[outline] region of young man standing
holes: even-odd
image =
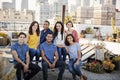
[[[22,32],[20,34],[19,32],[18,38],[18,42],[14,44],[11,46],[11,51],[14,59],[15,69],[16,67],[16,72],[17,80],[22,80],[21,77],[21,71],[23,71],[25,75],[25,80],[29,80],[36,74],[40,71],[40,67],[38,65],[31,63],[30,62],[29,52],[29,48],[28,48],[27,44],[24,43],[26,38],[26,34]]]
[[[41,44],[46,41],[46,36],[50,31],[53,35],[53,33],[49,28],[50,22],[46,20],[44,23],[43,29],[44,28],[41,32],[40,40],[40,44]]]
[[[53,37],[52,33],[48,33],[46,36],[46,41],[45,42],[41,44],[41,55],[43,60],[42,61],[43,75],[43,79],[46,80],[47,80],[48,76],[47,71],[48,68],[52,68],[50,69],[58,67],[60,71],[58,75],[58,76],[57,80],[62,80],[62,78],[65,68],[65,63],[62,61],[58,61],[59,56],[58,58],[58,56],[57,47],[52,43]],[[55,59],[54,57],[55,55]]]

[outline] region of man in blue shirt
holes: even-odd
[[[43,25],[44,28],[41,32],[40,40],[40,44],[41,44],[46,41],[46,36],[50,31],[53,35],[53,32],[49,29],[49,25],[50,25],[49,21],[46,20],[44,23],[44,27]]]
[[[28,48],[27,44],[23,43],[25,42],[26,34],[22,32],[18,35],[18,42],[14,44],[11,46],[11,51],[14,59],[15,69],[16,67],[16,72],[17,80],[22,80],[21,77],[21,70],[22,72],[23,70],[24,74],[28,74],[25,76],[25,80],[29,80],[36,74],[40,71],[40,67],[38,65],[31,63],[30,62],[29,52],[29,48]],[[32,71],[29,73],[27,72]]]
[[[40,47],[41,47],[41,55],[43,60],[42,61],[43,75],[43,79],[46,80],[47,80],[48,76],[47,71],[48,68],[54,69],[52,68],[58,67],[60,71],[58,75],[58,76],[57,80],[62,80],[62,78],[65,68],[65,63],[63,61],[59,61],[58,59],[59,57],[58,56],[57,47],[52,43],[53,37],[52,33],[48,33],[46,37],[46,41],[43,43],[42,43]],[[55,55],[55,59],[54,57]]]

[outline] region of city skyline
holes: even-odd
[[[21,6],[22,5],[25,6],[25,5],[23,5],[22,3],[26,4],[24,2],[29,2],[27,3],[28,5],[27,5],[29,10],[35,10],[37,5],[37,1],[40,1],[43,2],[43,0],[26,0],[23,2],[22,0],[16,0],[16,8],[15,8],[16,10],[21,10],[22,7]],[[68,0],[68,6],[70,8],[71,5],[78,5],[76,4],[76,0],[73,1],[73,0]],[[2,4],[1,4],[2,2],[9,2],[9,3],[12,3],[13,0],[0,0],[0,9],[2,7]],[[115,0],[118,1],[116,2],[116,9],[119,9],[120,10],[120,5],[119,4],[120,4],[120,0]],[[55,1],[55,0],[45,0],[48,1],[49,3]],[[92,4],[94,0],[92,0],[90,1],[90,4]],[[15,1],[15,0],[14,0]],[[79,0],[78,1],[79,1]],[[80,0],[81,1],[81,0]],[[32,6],[31,6],[32,5]]]

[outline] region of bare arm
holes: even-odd
[[[56,63],[58,60],[58,53],[59,52],[55,51],[55,59],[51,66],[51,68],[54,68]]]
[[[59,57],[58,58],[58,53],[59,52],[55,51],[55,59],[53,63],[54,64],[56,64],[57,61]]]
[[[45,51],[41,50],[41,55],[44,61],[45,61],[49,64],[51,64],[46,57],[45,58],[44,52]]]
[[[29,52],[27,50],[26,59],[26,64],[29,65],[30,61],[30,59]]]
[[[25,43],[28,43],[29,38],[29,34],[28,33],[26,39]]]
[[[37,48],[39,48],[40,41],[40,37],[39,35],[38,41]]]
[[[12,50],[12,54],[15,60],[20,63],[24,66],[26,65],[18,56],[16,50]]]
[[[80,59],[81,59],[81,51],[79,49],[78,53],[78,57],[75,63],[76,64],[78,64]]]

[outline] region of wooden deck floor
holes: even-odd
[[[111,73],[98,74],[87,71],[83,69],[82,68],[82,73],[86,75],[88,79],[89,80],[120,80],[120,71],[115,71]],[[58,69],[54,69],[56,70],[54,71],[49,70],[48,73],[48,80],[57,80],[57,76],[59,71]],[[73,80],[72,77],[71,73],[66,69],[64,73],[63,80]],[[32,77],[34,78],[30,80],[43,80],[42,77],[42,71],[41,71],[34,77]],[[77,80],[79,80],[79,77],[77,77]]]

